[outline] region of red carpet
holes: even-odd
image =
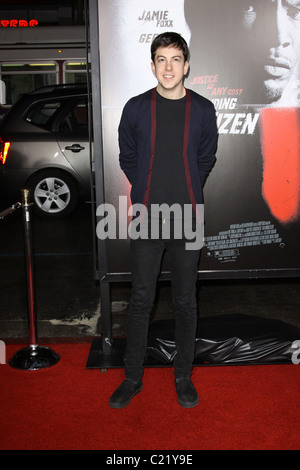
[[[32,372],[15,370],[8,365],[0,365],[1,392],[0,407],[1,450],[180,450],[256,450],[298,450],[300,446],[300,409],[299,402],[300,380],[300,365],[196,367],[192,379],[200,396],[200,404],[194,409],[183,409],[177,404],[172,368],[146,369],[144,377],[144,389],[127,408],[120,410],[111,410],[108,405],[109,396],[123,379],[123,370],[110,370],[106,373],[85,368],[91,344],[57,344],[50,347],[62,357],[58,364],[51,368]],[[23,346],[7,345],[7,360]]]

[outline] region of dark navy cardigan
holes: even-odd
[[[151,181],[152,169],[155,152],[156,124],[156,89],[152,89],[138,96],[131,98],[124,107],[119,127],[119,142],[120,152],[119,159],[120,165],[132,186],[131,191],[131,200],[132,204],[138,203],[148,205]],[[183,158],[188,189],[191,202],[196,211],[196,204],[203,204],[203,185],[216,160],[217,131],[215,110],[212,102],[191,90],[186,89],[186,112],[183,151]]]

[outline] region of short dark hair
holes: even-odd
[[[188,46],[184,38],[179,34],[175,32],[165,32],[155,37],[151,45],[151,58],[154,63],[156,50],[160,47],[167,47],[172,46],[182,51],[184,58],[185,62],[189,60],[190,55]]]

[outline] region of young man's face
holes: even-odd
[[[157,89],[158,93],[167,98],[172,99],[178,99],[183,97],[185,93],[183,85],[183,77],[188,73],[189,63],[184,58],[182,51],[172,46],[167,47],[160,47],[156,50],[154,62],[151,63],[152,70],[158,81],[158,85]]]

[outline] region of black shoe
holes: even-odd
[[[179,378],[175,379],[175,384],[177,395],[179,405],[184,408],[190,408],[194,407],[198,404],[199,400],[198,394],[189,377],[188,378],[182,377],[184,378]]]
[[[109,406],[112,408],[121,408],[126,407],[130,403],[132,398],[142,390],[142,382],[135,383],[128,380],[124,380],[121,384],[115,391],[112,395],[109,400]]]

